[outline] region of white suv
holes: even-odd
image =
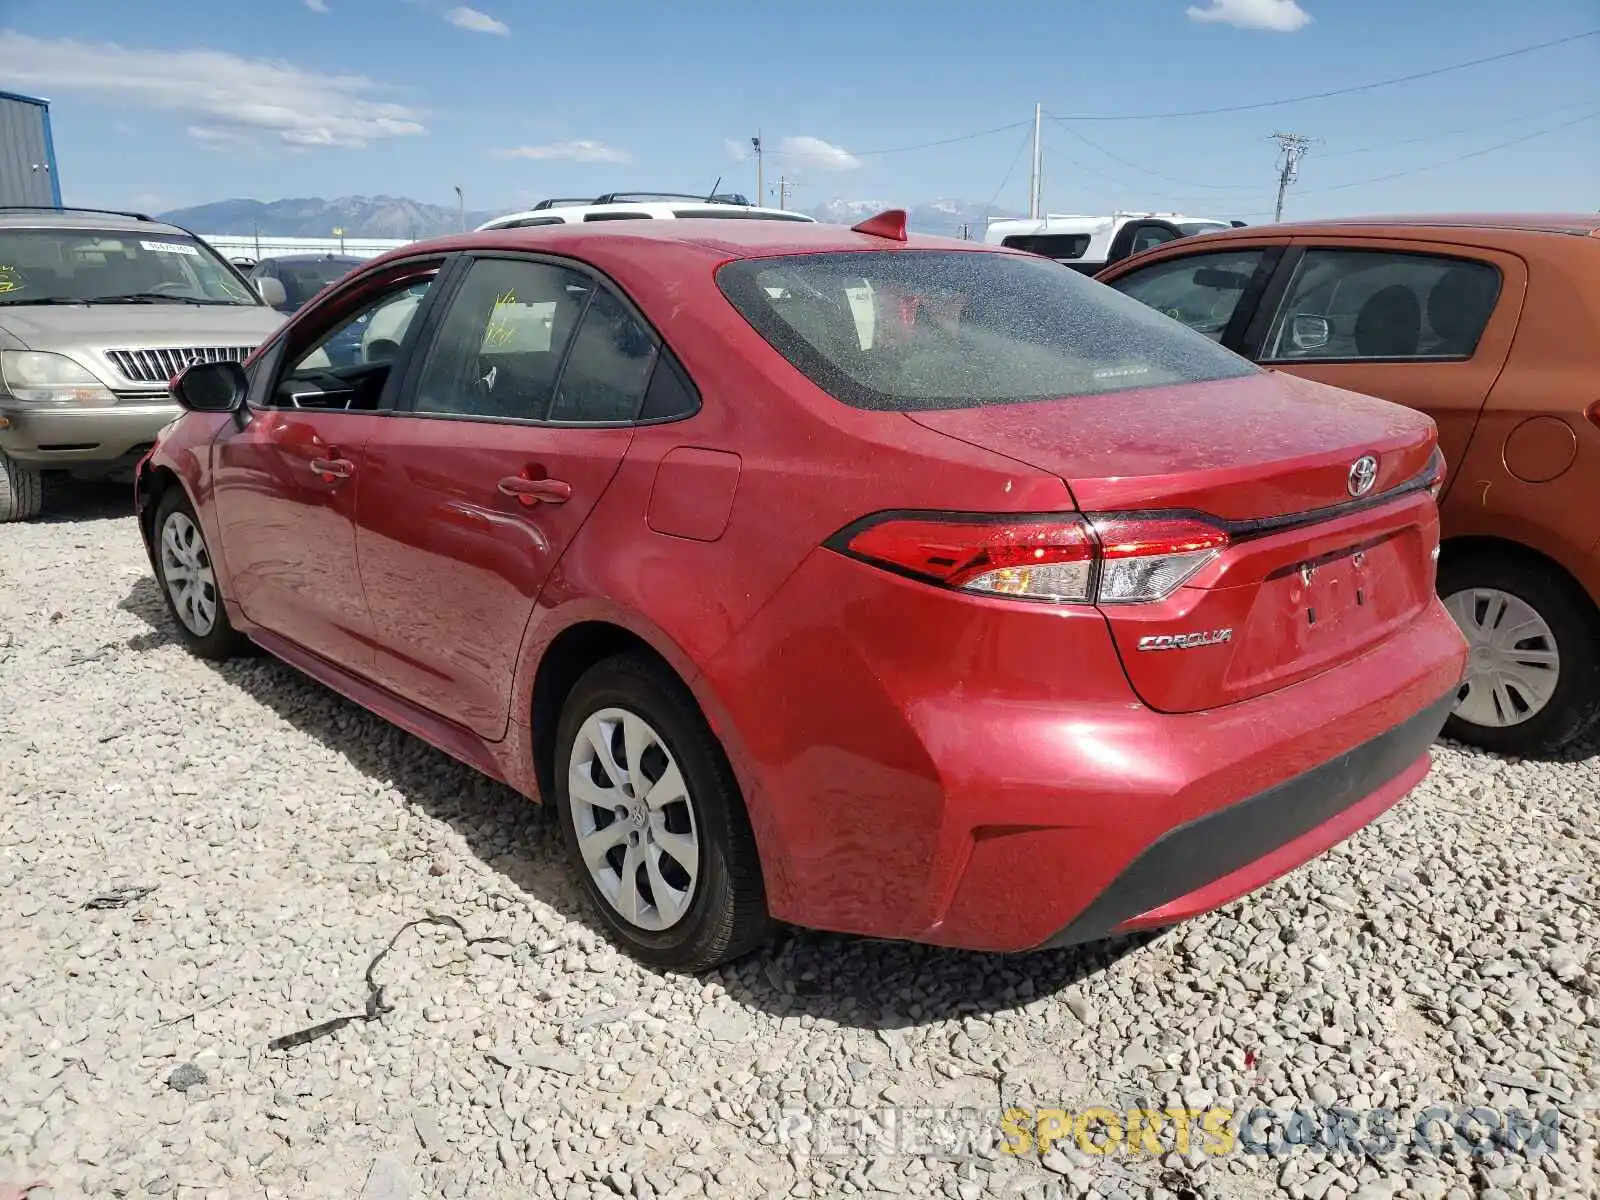
[[[1041,219],[991,219],[985,231],[985,243],[1019,249],[1054,259],[1091,276],[1110,263],[1173,239],[1226,229],[1242,223],[1168,213],[1138,213],[1120,212],[1107,216],[1049,215]]]
[[[799,212],[754,206],[744,202],[742,197],[724,198],[661,193],[616,193],[588,200],[546,200],[531,209],[498,217],[478,227],[479,231],[570,223],[639,219],[756,219],[815,223],[815,218]]]

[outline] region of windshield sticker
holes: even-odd
[[[24,290],[27,286],[26,278],[14,267],[9,265],[0,265],[0,294],[4,294]]]
[[[200,256],[198,248],[189,244],[170,242],[160,242],[145,240],[141,240],[140,244],[143,249],[159,253],[179,254],[194,257]]]

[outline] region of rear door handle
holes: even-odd
[[[525,505],[540,503],[562,503],[571,498],[571,486],[563,481],[552,479],[530,479],[519,476],[503,477],[498,484],[498,490],[504,495],[516,498]]]
[[[314,458],[309,461],[309,469],[322,477],[324,481],[332,481],[336,479],[348,479],[353,475],[355,468],[353,462],[341,458],[331,459]]]

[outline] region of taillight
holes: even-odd
[[[1596,425],[1600,427],[1600,401],[1597,401],[1586,410],[1586,415],[1589,420]]]
[[[1117,518],[1096,520],[1094,525],[1102,550],[1102,564],[1096,602],[1103,604],[1122,604],[1165,599],[1228,546],[1228,534],[1215,526],[1188,518]]]
[[[1061,603],[1127,604],[1163,600],[1220,554],[1228,543],[1227,533],[1212,524],[1188,518],[1123,516],[1086,521],[1079,516],[999,518],[988,515],[892,515],[853,526],[830,540],[829,545],[862,560],[939,585],[982,594]]]
[[[1063,602],[1089,602],[1095,554],[1091,534],[1077,517],[1042,520],[997,520],[980,517],[898,517],[870,524],[847,538],[841,548],[858,557],[936,583],[975,592]]]
[[[1436,501],[1441,497],[1446,475],[1446,464],[1442,449],[1436,448],[1431,456],[1425,469],[1427,474],[1427,485],[1431,496]]]

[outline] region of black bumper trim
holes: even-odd
[[[1039,948],[1053,948],[1107,938],[1122,923],[1197,890],[1245,866],[1328,821],[1396,778],[1429,748],[1455,705],[1457,693],[1453,690],[1426,709],[1394,728],[1311,770],[1246,799],[1165,832],[1128,865],[1068,926],[1050,938]]]

